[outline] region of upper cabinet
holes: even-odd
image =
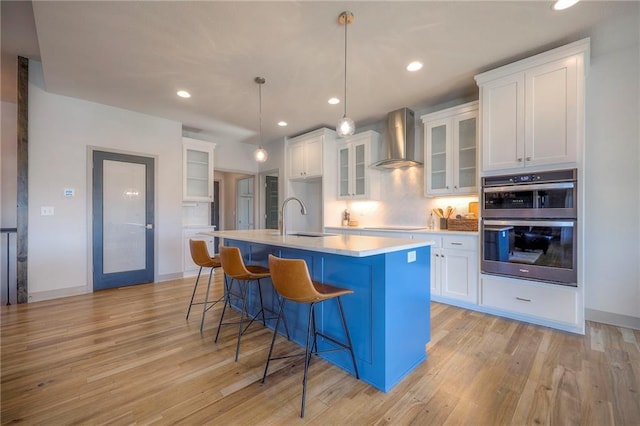
[[[367,131],[342,139],[338,147],[338,198],[343,199],[369,199],[378,197],[377,182],[373,182],[377,172],[369,167],[373,159],[377,158],[377,151],[380,141],[380,134],[373,131]]]
[[[535,167],[577,162],[584,137],[584,86],[586,63],[589,55],[589,39],[585,39],[476,76],[480,91],[482,163],[482,171]]]
[[[424,175],[426,196],[445,195],[460,195],[477,193],[477,136],[478,102],[474,101],[466,104],[422,116],[425,132],[425,168]]]
[[[288,178],[297,180],[321,177],[323,173],[323,147],[324,133],[321,131],[315,131],[304,135],[289,139],[288,144]]]
[[[185,137],[183,137],[183,201],[198,201],[213,202],[213,171],[215,143],[197,140]]]

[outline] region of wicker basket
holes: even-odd
[[[478,219],[448,219],[448,230],[453,231],[478,231]]]

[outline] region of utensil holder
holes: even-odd
[[[445,230],[448,229],[448,219],[446,218],[440,218],[440,228],[441,230]]]

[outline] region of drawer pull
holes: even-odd
[[[531,302],[531,299],[528,299],[519,297],[515,297],[516,299],[517,300],[527,302]]]
[[[459,246],[463,245],[462,243],[458,242],[452,242],[449,244],[453,245],[457,245]]]
[[[524,269],[520,268],[519,271],[525,273],[529,273],[529,270],[528,269]]]

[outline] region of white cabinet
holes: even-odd
[[[431,248],[431,294],[433,300],[454,304],[458,301],[470,304],[477,304],[478,298],[478,237],[474,235],[457,235],[423,234],[413,238],[430,239],[436,242]]]
[[[321,177],[323,173],[323,135],[314,133],[297,137],[290,140],[288,148],[289,167],[289,171],[288,175],[289,179],[306,179],[310,178]]]
[[[215,143],[200,141],[194,139],[183,137],[183,201],[198,201],[213,202],[213,171]]]
[[[379,185],[377,171],[369,168],[373,158],[377,158],[377,151],[380,139],[380,134],[373,131],[367,131],[343,139],[338,148],[338,198],[343,199],[370,199],[379,197]]]
[[[547,325],[554,325],[547,322],[568,324],[572,328],[577,326],[579,331],[584,332],[580,325],[584,323],[581,312],[579,293],[576,288],[516,279],[506,278],[483,274],[481,280],[482,286],[480,306],[486,307],[513,314],[518,319],[525,319]]]
[[[213,236],[201,235],[200,232],[213,231],[215,227],[204,227],[200,228],[194,227],[190,227],[183,230],[183,276],[187,276],[192,275],[198,272],[199,267],[193,262],[190,251],[189,240],[192,239],[202,240],[206,241],[208,250],[212,257],[216,252],[215,245],[215,239]]]
[[[473,194],[477,193],[477,157],[476,153],[477,139],[478,102],[472,102],[460,106],[422,116],[425,130],[425,168],[424,175],[426,196]]]
[[[589,39],[585,39],[479,75],[475,77],[480,89],[482,171],[535,167],[577,162],[584,138],[584,89],[585,63],[588,59]]]

